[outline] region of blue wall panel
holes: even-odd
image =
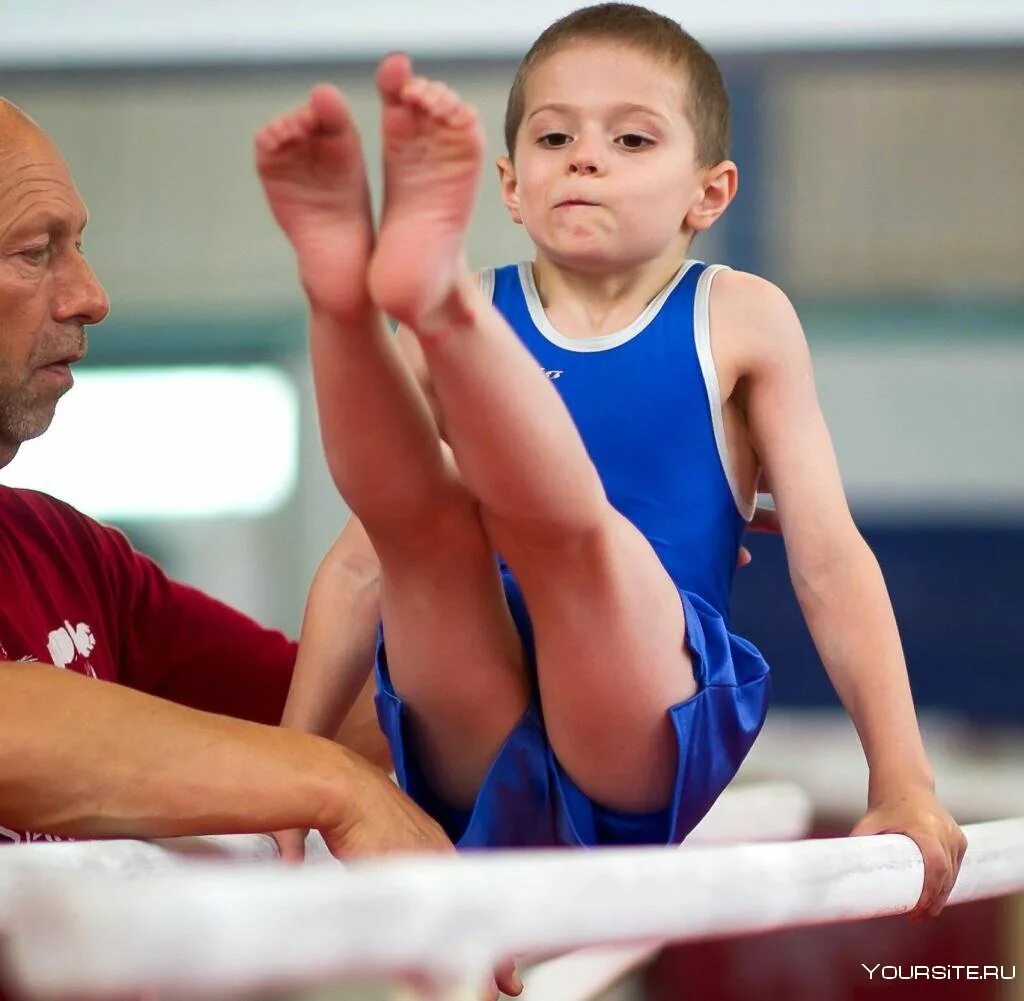
[[[898,619],[917,705],[960,712],[981,722],[1024,724],[1024,528],[960,524],[916,526],[864,524],[860,527],[882,565]],[[733,604],[734,628],[755,642],[772,665],[775,703],[799,706],[835,706],[838,702],[816,654],[789,583],[781,539],[755,535],[747,540],[755,562],[737,573]]]

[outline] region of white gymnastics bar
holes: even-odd
[[[806,836],[812,826],[813,810],[810,798],[797,786],[784,782],[762,781],[735,784],[728,789],[687,839],[686,846],[742,842],[795,840]],[[647,963],[667,944],[667,939],[634,945],[594,946],[575,950],[536,964],[524,971],[525,997],[532,1001],[589,1001],[635,970]]]
[[[231,835],[175,838],[148,842],[126,839],[72,842],[35,842],[19,846],[15,852],[0,852],[0,931],[12,915],[15,885],[26,887],[56,871],[86,870],[136,872],[177,865],[184,861],[265,862],[277,859],[277,850],[271,838],[265,835]],[[781,781],[735,783],[719,799],[686,841],[688,845],[787,840],[805,836],[810,828],[813,809],[809,798],[797,785]],[[586,1001],[650,959],[664,943],[657,942],[638,946],[587,948],[545,960],[525,971],[524,978],[532,1001]],[[311,832],[306,843],[307,865],[330,857],[319,833]]]
[[[106,998],[146,990],[172,998],[204,998],[383,977],[415,979],[424,998],[473,998],[497,962],[508,955],[535,956],[592,945],[726,937],[774,929],[881,916],[908,911],[921,891],[922,865],[916,846],[902,835],[886,836],[719,847],[520,851],[380,860],[341,867],[325,862],[298,867],[198,864],[134,873],[62,872],[15,888],[5,952],[14,980],[29,997]],[[951,904],[1024,891],[1024,818],[967,826],[969,847]]]

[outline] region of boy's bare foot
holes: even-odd
[[[468,273],[464,258],[464,241],[481,169],[484,141],[476,112],[443,84],[413,76],[408,57],[397,54],[384,58],[378,70],[378,87],[383,105],[382,122],[385,188],[384,208],[377,248],[370,265],[369,284],[372,296],[380,308],[421,335],[440,332],[461,313],[455,292]]]
[[[307,103],[270,121],[258,134],[255,141],[256,165],[270,208],[297,253],[301,280],[312,303],[340,317],[359,318],[374,308],[367,289],[367,269],[374,243],[374,232],[361,143],[345,99],[337,89],[328,85],[315,86]]]

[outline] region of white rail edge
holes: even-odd
[[[15,981],[29,997],[111,996],[145,988],[179,997],[214,997],[274,987],[353,982],[374,977],[412,977],[442,985],[483,983],[496,962],[510,955],[545,955],[591,945],[684,941],[894,914],[911,909],[922,887],[922,863],[915,845],[900,835],[722,847],[606,849],[584,852],[552,850],[379,860],[340,867],[326,862],[298,868],[207,864],[132,873],[64,872],[15,886],[5,953]],[[967,826],[969,847],[951,904],[1024,891],[1024,818]]]
[[[125,839],[73,842],[37,842],[20,846],[16,853],[0,853],[0,931],[15,899],[9,891],[18,883],[30,884],[48,871],[88,870],[138,872],[200,859],[236,863],[268,862],[278,859],[277,849],[269,835],[215,835],[173,838],[147,842]],[[737,782],[722,795],[687,840],[687,845],[789,840],[807,835],[814,815],[811,800],[803,789],[791,782],[776,780]],[[555,956],[526,968],[523,978],[532,1001],[587,1001],[653,957],[665,942],[654,942],[642,945],[590,947]],[[321,837],[314,830],[306,839],[306,864],[331,858]]]
[[[811,827],[813,812],[812,800],[801,787],[786,782],[766,781],[736,784],[727,790],[704,819],[687,838],[686,847],[739,842],[795,840],[806,836]],[[636,945],[590,946],[568,952],[536,964],[524,971],[525,996],[531,1001],[588,1001],[651,960],[670,940],[661,939]]]

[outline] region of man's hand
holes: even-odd
[[[439,825],[423,811],[393,783],[387,775],[370,764],[353,759],[356,766],[351,776],[351,785],[345,797],[345,807],[340,816],[327,817],[319,828],[331,853],[342,860],[397,852],[454,852],[454,847]]]
[[[872,807],[851,832],[852,836],[892,833],[905,834],[917,844],[924,862],[924,880],[921,894],[910,916],[919,920],[940,914],[955,883],[967,846],[967,840],[955,821],[929,789],[918,789],[885,799]]]

